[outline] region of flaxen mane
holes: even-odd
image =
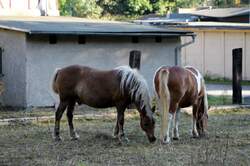
[[[131,69],[130,67],[126,66],[121,66],[116,68],[118,71],[118,75],[120,75],[121,79],[120,86],[121,92],[124,93],[127,91],[131,98],[132,99],[134,99],[134,101],[142,101],[140,106],[142,109],[145,105],[146,102],[147,104],[150,100],[150,96],[149,93],[148,86],[145,79],[139,73],[137,70],[138,69]]]

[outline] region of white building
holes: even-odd
[[[0,0],[0,16],[59,16],[58,4],[58,0]]]
[[[52,106],[58,98],[52,90],[51,85],[54,73],[56,69],[73,64],[78,64],[85,65],[102,69],[110,69],[122,65],[129,65],[129,55],[132,50],[137,50],[141,51],[141,72],[145,77],[152,91],[152,81],[155,70],[162,65],[173,65],[177,62],[175,51],[181,44],[181,36],[193,36],[194,34],[189,31],[170,29],[163,29],[147,26],[118,22],[102,22],[90,21],[78,18],[50,17],[34,17],[36,18],[0,19],[0,46],[3,50],[2,55],[2,68],[3,76],[1,78],[5,85],[5,90],[2,96],[3,105],[28,107],[29,106]]]

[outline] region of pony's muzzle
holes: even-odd
[[[204,130],[198,130],[199,136],[201,138],[208,138],[209,134],[208,131]]]
[[[148,137],[148,139],[150,143],[154,143],[156,141],[156,137],[153,135],[147,135]]]

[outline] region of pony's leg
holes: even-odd
[[[126,107],[117,107],[117,122],[115,130],[115,134],[117,134],[119,140],[121,143],[124,138],[127,142],[128,140],[125,136],[123,128],[124,124],[124,114]],[[118,130],[118,134],[117,132]]]
[[[168,121],[167,132],[163,142],[165,144],[167,144],[171,142],[170,132],[172,135],[172,129],[174,117],[177,107],[178,109],[178,105],[177,103],[175,104],[171,103],[170,106],[168,117]]]
[[[194,138],[198,138],[197,125],[196,127],[197,120],[197,116],[198,106],[197,105],[193,105],[193,113],[192,128],[192,135]]]
[[[179,132],[178,128],[179,124],[180,113],[180,109],[179,107],[176,111],[175,116],[174,126],[173,135],[173,139],[175,140],[179,140]]]
[[[68,123],[70,131],[70,135],[72,140],[77,140],[79,137],[79,135],[75,132],[73,122],[73,115],[75,103],[75,101],[71,101],[68,106],[67,109],[67,115]]]
[[[61,140],[60,133],[60,121],[63,114],[67,106],[67,103],[66,102],[62,102],[60,101],[59,105],[55,114],[55,121],[54,136],[56,141],[60,141]]]
[[[117,138],[118,138],[119,131],[119,127],[118,122],[119,124],[118,119],[119,119],[118,110],[117,112],[117,117],[116,124],[114,132],[114,137]]]
[[[172,132],[170,132],[172,129],[172,122],[173,124],[174,113],[169,113],[169,115],[168,119],[169,117],[167,130],[166,137],[164,139],[163,143],[166,144],[170,143],[171,141],[170,133]]]

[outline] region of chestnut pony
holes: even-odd
[[[173,67],[161,66],[156,72],[154,78],[154,84],[157,97],[161,112],[162,117],[161,122],[161,139],[162,143],[170,143],[170,132],[172,132],[172,124],[174,119],[173,139],[179,139],[178,127],[179,121],[180,108],[192,106],[193,108],[193,115],[192,134],[194,138],[201,136],[205,136],[207,127],[208,115],[208,104],[205,83],[203,78],[199,71],[193,67],[189,66],[185,67],[179,67],[175,66]]]
[[[144,78],[140,75],[136,69],[132,69],[127,66],[121,66],[111,70],[104,71],[84,66],[74,65],[57,70],[57,71],[54,77],[53,84],[53,91],[58,94],[60,99],[60,102],[55,114],[55,125],[54,134],[56,140],[60,140],[59,129],[60,131],[60,120],[66,108],[67,108],[67,116],[71,139],[76,139],[79,137],[75,131],[73,125],[73,113],[75,104],[85,104],[92,107],[99,108],[116,107],[117,111],[117,120],[114,133],[114,136],[118,137],[120,141],[125,138],[123,129],[124,121],[124,112],[128,105],[135,104],[136,107],[140,114],[140,123],[141,127],[145,132],[150,142],[154,142],[156,139],[154,135],[154,122],[152,109],[151,109],[149,92],[147,84]]]

